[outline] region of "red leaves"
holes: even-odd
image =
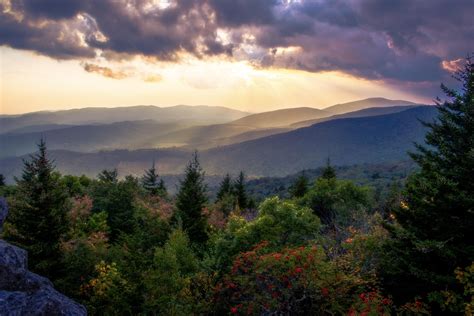
[[[375,290],[365,293],[358,294],[359,302],[355,302],[349,310],[347,315],[360,315],[358,316],[367,315],[390,315],[390,306],[392,305],[392,301],[388,298],[384,298],[377,290]]]
[[[390,299],[386,298],[385,297],[382,301],[383,306],[384,305],[388,305],[392,304],[392,301]]]
[[[230,308],[230,313],[232,314],[236,314],[240,311],[239,310],[242,306],[242,304],[239,304]]]
[[[329,290],[326,288],[322,288],[321,291],[322,295],[325,297],[329,296]]]

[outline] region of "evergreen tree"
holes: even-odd
[[[99,173],[98,177],[99,181],[106,183],[117,183],[118,181],[118,172],[116,168],[110,170],[106,169],[105,169]]]
[[[146,170],[144,175],[142,178],[142,184],[146,191],[152,195],[154,195],[165,196],[167,192],[166,193],[166,188],[163,179],[160,179],[158,174],[157,174],[155,166],[155,162],[153,160],[152,166],[150,169]]]
[[[309,181],[304,172],[304,170],[302,173],[295,181],[290,187],[289,190],[290,196],[296,198],[303,197],[306,193],[308,191]]]
[[[93,208],[93,212],[101,212],[103,211],[107,213],[107,223],[111,230],[110,239],[115,241],[119,235],[123,233],[129,233],[133,232],[136,223],[134,218],[136,197],[140,187],[139,180],[131,176],[127,176],[124,180],[118,181],[116,170],[103,170],[99,176],[99,181],[95,182],[90,191],[94,202]]]
[[[61,185],[60,176],[55,170],[54,164],[47,156],[46,143],[42,139],[38,145],[39,152],[31,156],[29,161],[24,161],[23,171],[20,179],[16,179],[17,183],[17,190],[11,202],[11,213],[9,219],[12,229],[8,230],[7,238],[28,251],[29,263],[33,271],[54,279],[57,277],[57,270],[60,259],[60,243],[61,237],[67,230],[67,197],[65,188]]]
[[[0,187],[3,186],[5,186],[6,185],[5,178],[3,174],[0,174]]]
[[[336,174],[335,169],[331,166],[330,162],[330,158],[328,158],[327,161],[326,166],[323,170],[321,177],[321,178],[331,180],[329,179],[334,179],[336,178]]]
[[[244,209],[249,208],[249,201],[250,201],[246,191],[245,182],[245,176],[242,170],[239,174],[239,175],[234,184],[234,193],[236,197],[237,203],[240,209]]]
[[[179,191],[176,197],[176,211],[174,217],[174,222],[182,224],[182,229],[187,233],[191,241],[198,244],[201,244],[207,241],[208,237],[207,228],[207,220],[203,213],[203,210],[208,201],[206,194],[207,187],[204,183],[204,173],[199,162],[197,152],[195,152],[191,160],[188,164],[185,171],[185,178],[180,183]]]
[[[442,85],[442,89],[449,98],[443,103],[437,100],[438,116],[437,121],[423,124],[429,128],[425,140],[427,146],[418,144],[416,153],[410,155],[420,167],[420,171],[411,176],[407,182],[404,194],[404,199],[399,208],[392,210],[398,224],[388,226],[392,239],[388,249],[390,257],[384,269],[386,287],[401,298],[455,287],[454,270],[458,267],[464,268],[474,262],[474,193],[474,61],[468,58],[465,67],[456,77],[462,84],[462,89],[458,92]]]
[[[165,197],[168,195],[167,189],[165,183],[163,179],[161,178],[158,184],[157,191],[158,191],[160,196]]]
[[[226,175],[222,181],[216,197],[216,202],[219,201],[221,201],[224,197],[232,194],[232,182],[231,178],[229,174],[226,174]]]

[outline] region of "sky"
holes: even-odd
[[[289,107],[307,106],[322,108],[333,104],[371,97],[383,97],[429,103],[440,94],[440,82],[452,83],[451,75],[462,63],[463,58],[474,51],[474,0],[468,0],[157,0],[0,0],[0,114],[13,114],[44,110],[55,110],[93,106],[122,106],[144,104],[167,106],[180,104],[225,106],[252,112],[257,112]]]

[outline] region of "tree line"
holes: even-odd
[[[457,77],[462,85],[459,91],[441,86],[448,99],[436,102],[439,114],[436,121],[423,123],[429,128],[424,144],[418,144],[411,156],[420,168],[409,177],[402,191],[394,190],[383,202],[376,202],[372,188],[339,179],[329,160],[320,177],[311,183],[303,172],[289,188],[288,198],[269,197],[259,204],[247,193],[243,171],[233,180],[229,174],[223,178],[215,201],[209,200],[203,171],[196,151],[187,165],[176,195],[171,197],[153,162],[141,179],[131,176],[119,178],[117,170],[104,170],[95,179],[60,174],[49,158],[45,142],[39,142],[38,152],[25,161],[22,174],[12,186],[0,185],[0,194],[6,196],[10,211],[2,237],[28,250],[32,270],[50,278],[58,289],[86,305],[90,314],[239,315],[316,315],[339,314],[357,315],[472,314],[474,310],[474,245],[472,235],[474,223],[474,63],[469,57]]]

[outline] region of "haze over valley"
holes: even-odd
[[[40,139],[45,139],[60,171],[73,174],[93,176],[105,168],[116,167],[121,174],[140,174],[152,161],[156,162],[159,172],[165,174],[180,174],[192,152],[198,149],[205,169],[209,174],[222,175],[227,172],[236,173],[243,170],[251,176],[278,176],[290,174],[306,168],[321,167],[329,156],[335,165],[395,162],[407,158],[406,151],[412,148],[413,141],[422,141],[424,129],[418,120],[431,121],[436,109],[407,101],[372,98],[332,106],[322,109],[299,107],[251,114],[223,107],[189,106],[165,107],[143,106],[112,108],[90,108],[50,112],[39,112],[0,118],[2,129],[0,136],[1,156],[0,172],[12,179],[21,169],[21,160],[34,152]]]

